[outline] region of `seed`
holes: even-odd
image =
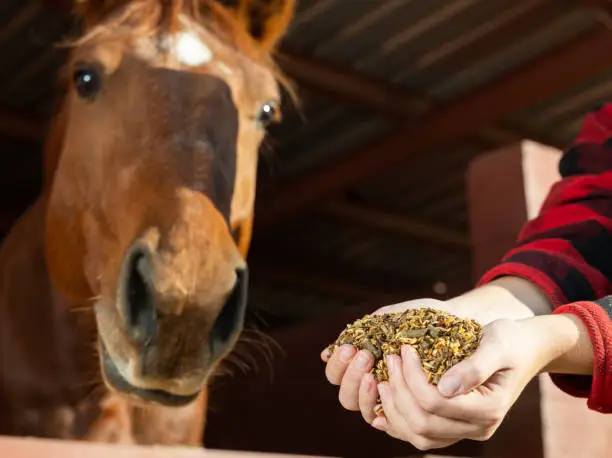
[[[422,366],[429,382],[435,385],[449,368],[471,355],[479,345],[483,327],[476,321],[471,319],[463,319],[446,312],[429,308],[421,308],[376,315],[366,315],[347,326],[334,343],[327,347],[331,355],[339,345],[352,344],[359,350],[366,349],[374,355],[375,363],[371,371],[378,382],[389,380],[384,354],[399,354],[402,345],[407,344],[415,348],[420,357]]]

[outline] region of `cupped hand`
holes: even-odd
[[[373,354],[366,350],[357,351],[352,345],[342,345],[330,356],[325,349],[321,354],[321,358],[326,364],[325,372],[327,379],[331,384],[339,386],[339,399],[342,406],[346,409],[352,411],[361,411],[366,421],[370,424],[374,419],[373,408],[377,400],[376,383],[373,377],[369,372],[374,362]],[[487,323],[491,318],[482,313],[486,307],[464,307],[460,305],[429,298],[403,302],[378,309],[373,314],[400,312],[410,309],[427,307],[455,314],[462,318],[472,318],[483,324]]]
[[[321,358],[326,364],[325,372],[327,379],[331,384],[339,386],[339,399],[342,406],[347,410],[356,411],[360,410],[360,405],[367,405],[366,411],[363,412],[365,419],[370,423],[374,418],[371,413],[377,397],[375,380],[369,372],[374,362],[374,357],[368,350],[357,351],[353,345],[342,345],[331,356],[326,349],[322,351]],[[396,312],[402,312],[409,309],[422,307],[443,308],[444,302],[433,299],[421,299],[385,306],[372,313],[377,314]]]
[[[534,318],[519,321],[499,320],[485,326],[480,346],[470,357],[454,366],[441,378],[437,387],[428,383],[418,356],[412,347],[406,346],[402,348],[401,357],[394,355],[387,358],[389,381],[377,385],[384,413],[371,421],[372,426],[386,432],[393,437],[409,442],[421,450],[445,447],[464,439],[481,441],[489,439],[500,425],[509,409],[514,403],[529,381],[554,358],[554,353]],[[371,404],[371,398],[363,399]]]

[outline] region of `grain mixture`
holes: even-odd
[[[482,331],[481,325],[474,320],[460,318],[446,312],[429,308],[419,308],[406,311],[375,315],[367,315],[348,325],[335,342],[328,347],[328,353],[333,353],[338,346],[345,344],[354,345],[358,350],[367,349],[374,355],[375,363],[372,369],[375,379],[379,382],[389,380],[384,354],[399,354],[402,345],[408,344],[414,347],[418,353],[429,383],[436,385],[444,373],[452,366],[471,355],[479,345]]]

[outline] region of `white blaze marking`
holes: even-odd
[[[210,49],[198,37],[191,33],[187,32],[179,32],[175,38],[174,49],[175,57],[182,63],[189,66],[199,66],[211,61],[213,59],[213,55]]]

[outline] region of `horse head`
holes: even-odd
[[[142,400],[167,405],[184,405],[196,398],[216,364],[231,350],[242,329],[247,299],[248,270],[245,259],[251,233],[258,151],[267,125],[279,119],[280,77],[272,62],[271,53],[290,21],[294,7],[293,0],[237,0],[223,4],[210,0],[77,0],[85,33],[71,45],[65,72],[68,87],[49,136],[46,157],[46,262],[55,287],[74,307],[90,304],[94,312],[101,371],[107,387]]]

